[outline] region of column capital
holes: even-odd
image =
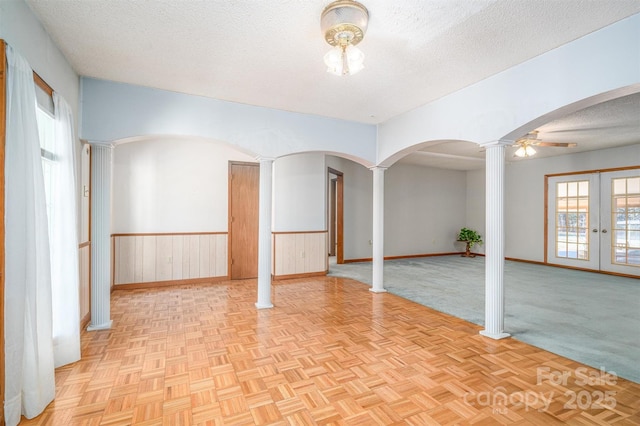
[[[501,140],[492,141],[486,142],[478,143],[479,146],[487,149],[492,148],[505,146],[511,146],[516,141],[503,139]]]
[[[111,142],[97,141],[86,141],[91,147],[95,147],[108,148],[113,150],[114,148],[114,144],[110,143]]]
[[[258,156],[254,158],[260,163],[265,162],[271,162],[275,161],[275,158],[273,157],[262,156]]]
[[[372,171],[376,170],[380,170],[384,171],[388,169],[388,167],[380,166],[372,166],[368,169]]]

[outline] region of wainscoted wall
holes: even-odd
[[[115,285],[153,283],[213,278],[226,279],[228,275],[227,244],[227,232],[219,233],[184,233],[140,234],[112,234],[113,257],[114,261],[112,277]]]
[[[90,269],[91,251],[90,242],[87,241],[79,245],[79,282],[80,286],[79,293],[80,300],[79,302],[81,326],[83,329],[90,319]]]
[[[290,278],[294,276],[316,275],[326,273],[328,269],[328,249],[327,245],[328,235],[328,231],[311,231],[307,232],[273,232],[273,269],[272,271],[274,278]]]

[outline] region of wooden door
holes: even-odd
[[[260,173],[259,164],[231,162],[229,178],[229,254],[229,270],[231,279],[239,279],[256,278],[258,274],[258,234],[259,212],[259,179]]]
[[[335,197],[332,202],[334,205],[330,208],[335,211],[335,223],[330,212],[328,219],[332,221],[332,226],[335,226],[335,246],[336,264],[344,264],[344,234],[343,230],[344,226],[344,177],[342,172],[328,167],[328,173],[330,182],[335,178]]]
[[[336,213],[337,183],[337,178],[331,178],[330,181],[329,211],[329,256],[336,256],[337,235],[336,228],[337,217]]]

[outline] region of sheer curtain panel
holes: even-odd
[[[79,277],[77,207],[76,200],[77,191],[76,152],[72,111],[64,98],[53,92],[55,120],[55,165],[52,173],[51,194],[52,213],[50,234],[53,328],[54,359],[56,368],[80,360]]]
[[[55,396],[54,366],[52,336],[51,278],[46,206],[36,115],[35,91],[32,70],[24,58],[7,45],[7,79],[5,184],[6,266],[4,327],[5,331],[5,419],[8,426],[18,425],[22,413],[28,418],[38,416]]]

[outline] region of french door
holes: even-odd
[[[558,176],[548,178],[547,243],[547,263],[640,276],[640,169]]]

